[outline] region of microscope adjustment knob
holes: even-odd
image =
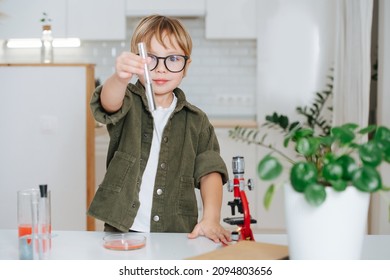
[[[248,181],[247,185],[249,190],[252,191],[254,187],[253,182],[253,180],[252,179],[248,179]]]
[[[227,188],[229,192],[233,192],[234,188],[234,184],[233,181],[229,180],[227,183]]]

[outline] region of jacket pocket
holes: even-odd
[[[182,176],[180,179],[180,183],[178,199],[177,206],[177,211],[179,215],[192,216],[197,217],[198,213],[197,205],[197,201],[195,193],[195,182],[194,178],[190,177]]]
[[[102,188],[116,192],[120,192],[123,187],[125,180],[130,169],[134,164],[137,159],[133,156],[129,155],[129,154],[118,151],[116,151],[113,157],[108,166],[106,173],[100,186]]]

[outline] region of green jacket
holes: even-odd
[[[178,99],[177,105],[164,130],[161,141],[161,147],[154,188],[150,232],[191,232],[197,223],[198,211],[194,187],[200,188],[200,178],[212,172],[220,172],[224,184],[228,179],[228,173],[224,162],[219,153],[219,144],[214,129],[204,112],[187,102],[184,93],[178,87],[173,91]],[[97,191],[88,211],[88,214],[124,232],[128,231],[133,222],[140,204],[138,197],[143,173],[148,159],[152,141],[153,129],[153,117],[148,109],[146,96],[142,85],[138,81],[136,85],[128,84],[122,108],[117,112],[110,114],[106,113],[100,104],[101,86],[96,89],[91,100],[91,109],[96,120],[101,123],[106,124],[110,139],[107,157],[107,170],[104,178]]]

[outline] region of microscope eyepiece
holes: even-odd
[[[245,166],[244,157],[240,156],[235,156],[234,158],[233,156],[232,166],[233,174],[244,174]]]

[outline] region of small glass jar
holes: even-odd
[[[53,63],[54,56],[53,49],[53,39],[51,25],[43,25],[42,30],[42,35],[41,40],[42,44],[41,49],[41,62],[44,63]]]

